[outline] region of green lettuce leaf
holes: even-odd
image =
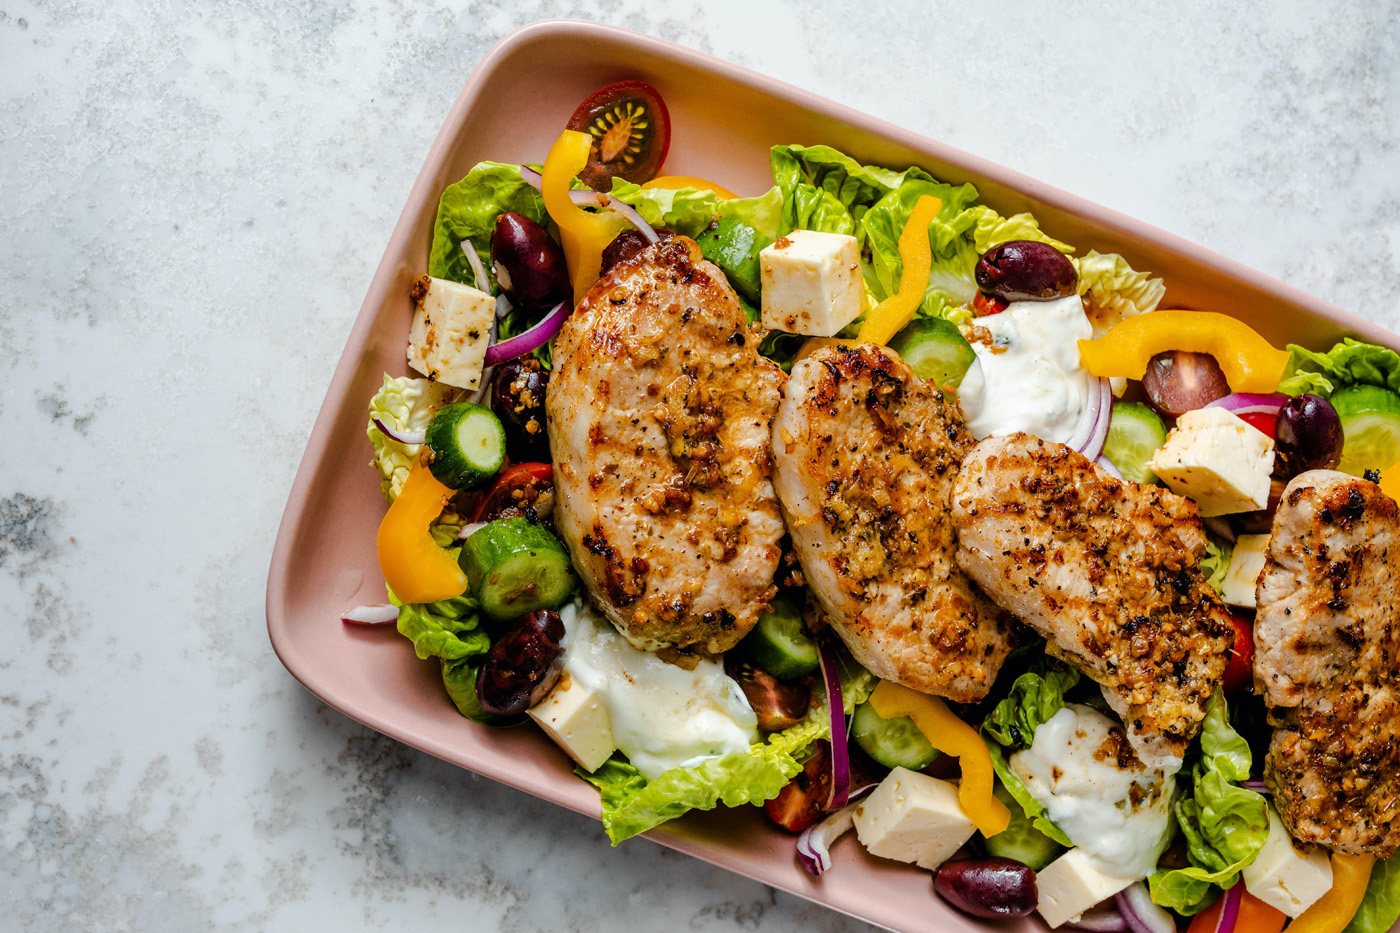
[[[1232,887],[1242,869],[1252,863],[1267,839],[1269,830],[1266,800],[1262,795],[1237,785],[1251,774],[1252,757],[1247,741],[1231,726],[1224,696],[1218,689],[1208,706],[1200,738],[1200,756],[1192,771],[1194,785],[1190,795],[1183,794],[1174,805],[1177,821],[1187,842],[1190,867],[1155,872],[1148,880],[1153,902],[1188,916],[1200,912],[1213,902],[1221,889]]]
[[[1206,538],[1206,556],[1202,558],[1200,565],[1202,571],[1207,577],[1207,583],[1219,593],[1223,592],[1223,584],[1232,558],[1233,546],[1227,542],[1221,541],[1208,534]]]
[[[1126,317],[1155,310],[1166,290],[1162,280],[1132,269],[1123,257],[1117,254],[1101,254],[1091,249],[1084,257],[1072,258],[1079,275],[1078,293],[1086,298],[1088,318],[1097,328],[1108,329]]]
[[[1393,857],[1387,860],[1376,862],[1372,870],[1366,893],[1356,913],[1343,933],[1387,933],[1400,917],[1400,858]]]
[[[512,722],[485,712],[478,704],[475,692],[476,675],[491,644],[489,636],[480,628],[476,600],[466,596],[425,604],[403,604],[390,589],[388,596],[392,604],[401,607],[396,629],[413,643],[416,655],[421,659],[438,658],[446,691],[460,712],[469,719],[491,725],[504,725]]]
[[[1400,355],[1390,349],[1346,338],[1326,353],[1318,353],[1297,345],[1289,344],[1290,359],[1278,391],[1292,396],[1307,392],[1328,397],[1337,390],[1355,384],[1375,385],[1400,393]]]
[[[548,223],[542,195],[521,177],[520,166],[493,162],[482,162],[469,171],[464,178],[444,190],[439,203],[428,264],[428,275],[475,286],[475,276],[461,246],[467,240],[476,251],[495,287],[489,252],[489,242],[497,217],[503,212],[517,212],[543,225]]]
[[[1014,240],[1031,240],[1045,243],[1066,254],[1074,253],[1074,248],[1041,232],[1035,217],[1029,213],[1024,213],[1003,217],[989,207],[979,205],[970,209],[975,218],[974,243],[979,255],[999,244]]]
[[[862,165],[830,146],[774,146],[769,154],[775,183],[782,196],[782,215],[779,233],[785,234],[795,229],[804,229],[855,235],[857,223],[866,211],[887,194],[912,179],[935,181],[928,173],[916,167],[897,172],[874,166]]]
[[[373,466],[380,472],[382,490],[390,502],[397,497],[422,445],[404,445],[384,434],[373,422],[376,417],[397,431],[420,432],[426,429],[434,414],[452,399],[457,389],[426,379],[406,377],[395,378],[385,374],[381,389],[370,399],[367,435],[374,448]]]
[[[611,194],[635,208],[650,225],[662,227],[695,239],[716,217],[732,216],[744,221],[770,239],[775,239],[782,220],[783,204],[782,192],[775,186],[757,197],[725,199],[713,191],[693,188],[674,189],[658,188],[646,189],[620,178],[613,178]]]
[[[914,176],[885,195],[863,214],[858,226],[857,237],[863,253],[868,252],[871,261],[863,266],[866,287],[873,303],[882,301],[897,290],[902,276],[902,262],[897,244],[915,204],[922,195],[938,197],[942,205],[928,230],[932,256],[929,280],[917,317],[948,317],[951,310],[971,301],[978,293],[974,272],[980,254],[974,245],[972,232],[978,217],[970,208],[978,194],[972,185],[953,186]]]
[[[707,759],[694,766],[674,768],[649,781],[619,752],[592,773],[576,767],[575,773],[599,789],[602,806],[602,823],[613,846],[692,810],[709,810],[721,803],[729,807],[760,803],[775,796],[802,769],[803,753],[817,739],[830,737],[830,729],[825,704],[814,703],[807,719],[743,751]]]

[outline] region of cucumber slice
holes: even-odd
[[[856,706],[852,717],[851,734],[860,748],[875,761],[888,768],[903,767],[913,770],[920,770],[932,762],[939,754],[909,716],[885,720],[867,702]]]
[[[740,644],[739,650],[755,665],[781,680],[794,680],[807,675],[818,669],[820,661],[817,643],[806,633],[800,611],[791,603],[777,598],[760,617],[754,628]]]
[[[1385,470],[1400,460],[1400,395],[1381,387],[1369,385],[1353,385],[1336,392],[1330,400],[1340,419],[1344,436],[1344,446],[1337,470],[1361,477],[1367,469]]]
[[[455,490],[477,490],[488,484],[500,470],[504,462],[506,435],[499,418],[486,407],[466,402],[448,404],[436,413],[426,429],[426,444],[430,452],[429,467],[434,477],[445,486]]]
[[[946,320],[934,318],[923,318],[913,321],[901,330],[889,345],[921,378],[932,381],[939,387],[946,385],[958,386],[977,356],[954,324]]]
[[[458,559],[482,610],[495,620],[511,620],[537,609],[556,609],[568,599],[574,587],[574,578],[568,554],[559,540],[541,526],[517,516],[495,520],[473,534],[464,543]]]
[[[1039,872],[1065,851],[1064,847],[1035,828],[1021,806],[1007,790],[998,782],[993,794],[1010,810],[1010,821],[1006,829],[992,837],[984,837],[983,844],[990,856],[1008,858],[1024,864]]]
[[[1142,484],[1152,484],[1158,481],[1156,474],[1148,468],[1148,464],[1157,450],[1165,444],[1167,432],[1162,418],[1145,404],[1132,402],[1115,402],[1112,408],[1110,424],[1102,454],[1115,465],[1127,480]]]
[[[761,284],[759,252],[773,242],[747,223],[732,216],[721,217],[696,238],[703,257],[719,266],[742,300],[754,306],[759,305]]]

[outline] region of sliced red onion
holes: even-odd
[[[1114,906],[1114,902],[1110,900],[1086,911],[1076,920],[1067,921],[1064,926],[1068,928],[1085,931],[1089,933],[1129,933],[1130,928],[1122,915]]]
[[[1142,881],[1138,881],[1115,895],[1115,901],[1124,920],[1133,933],[1176,933],[1175,921],[1166,910],[1152,902],[1148,889]]]
[[[812,875],[820,875],[831,868],[830,848],[840,836],[853,827],[853,817],[858,801],[867,795],[876,785],[871,783],[851,793],[849,803],[802,832],[796,842],[798,856],[804,868]]]
[[[425,441],[425,431],[404,431],[394,428],[378,417],[373,417],[371,420],[378,429],[389,438],[399,443],[409,446],[422,445]]]
[[[535,325],[521,334],[493,344],[485,350],[484,365],[493,366],[531,352],[543,346],[558,333],[571,310],[570,303],[566,301],[559,304]]]
[[[399,608],[391,604],[373,606],[361,605],[346,611],[342,616],[342,622],[366,625],[384,625],[396,622],[399,615]]]
[[[1289,396],[1279,393],[1262,394],[1252,393],[1234,393],[1208,403],[1205,408],[1222,408],[1239,416],[1246,414],[1277,414],[1280,408],[1289,400]]]
[[[1110,425],[1113,401],[1111,391],[1108,380],[1100,378],[1098,382],[1099,398],[1099,407],[1097,421],[1087,440],[1079,450],[1083,454],[1090,459],[1097,459],[1102,452]]]
[[[463,525],[458,534],[458,540],[465,540],[484,527],[486,523],[479,522],[475,523],[468,523]]]
[[[572,203],[581,207],[597,207],[612,210],[622,215],[652,244],[659,242],[659,238],[653,229],[634,208],[612,195],[584,189],[574,189],[569,192]],[[520,171],[522,179],[537,189],[542,191],[542,174],[522,165]]]
[[[495,316],[498,321],[503,319],[515,308],[503,292],[496,297],[496,307]]]
[[[828,711],[830,718],[833,781],[831,795],[826,805],[826,810],[837,810],[846,806],[849,798],[850,768],[846,725],[842,692],[835,653],[826,641],[819,641],[819,656],[826,688]]]
[[[1089,390],[1084,411],[1071,437],[1066,441],[1066,445],[1076,450],[1081,451],[1098,423],[1103,396],[1097,384],[1091,384]],[[1095,382],[1102,382],[1101,378]]]
[[[538,190],[542,190],[542,174],[538,171],[526,165],[521,165],[519,169],[522,178],[525,182]]]
[[[1234,530],[1228,521],[1222,516],[1203,517],[1203,525],[1217,536],[1233,544],[1237,538]]]
[[[1266,794],[1272,793],[1264,780],[1260,779],[1251,779],[1243,782],[1238,786],[1257,793]]]
[[[478,386],[465,400],[473,404],[481,405],[485,403],[486,396],[490,390],[492,377],[494,370],[494,366],[486,366],[481,373]],[[494,325],[493,327],[493,338],[494,336]]]
[[[1101,453],[1094,461],[1097,465],[1116,479],[1120,481],[1124,479],[1123,475],[1113,462]]]
[[[475,288],[487,295],[491,295],[491,288],[490,279],[470,239],[461,240],[461,247],[473,272],[475,280]]]
[[[1215,933],[1233,933],[1237,923],[1245,885],[1241,879],[1237,879],[1235,884],[1225,892],[1221,912]]]

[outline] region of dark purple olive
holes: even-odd
[[[602,252],[601,273],[604,274],[618,263],[633,258],[643,249],[650,245],[649,241],[637,230],[625,230],[617,235]],[[672,238],[675,234],[663,228],[655,228],[656,235],[663,241]]]
[[[1021,863],[1007,858],[987,857],[945,862],[932,880],[937,893],[960,910],[977,917],[991,919],[1013,918],[1029,915],[1038,905],[1038,892],[1035,871]]]
[[[531,357],[513,360],[496,367],[492,380],[491,395],[491,407],[500,419],[505,430],[507,455],[516,463],[550,461],[550,454],[544,405],[549,376],[548,372],[538,360]]]
[[[1168,351],[1153,356],[1149,362],[1142,380],[1142,387],[1150,405],[1164,416],[1174,418],[1188,411],[1203,408],[1211,402],[1230,394],[1229,382],[1212,355],[1183,351]]]
[[[1339,462],[1344,442],[1344,435],[1340,419],[1335,409],[1328,400],[1314,394],[1302,394],[1289,399],[1280,410],[1275,430],[1277,443],[1273,474],[1278,479],[1287,480],[1305,471],[1316,469],[1332,469]]]
[[[1009,302],[1026,300],[1047,301],[1075,294],[1078,278],[1077,271],[1070,260],[1053,247],[1037,241],[1017,240],[996,245],[981,256],[975,268],[975,278],[981,291]]]
[[[530,311],[546,310],[569,298],[572,293],[562,250],[538,223],[518,213],[506,212],[499,215],[491,238],[490,249],[493,271],[503,292],[512,305]]]
[[[476,688],[478,701],[485,712],[508,717],[520,715],[540,701],[553,687],[559,676],[563,661],[562,640],[566,632],[559,614],[552,610],[536,610],[523,617],[515,627],[497,639],[489,651],[477,677]]]

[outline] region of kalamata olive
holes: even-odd
[[[959,909],[976,917],[992,919],[1023,917],[1037,908],[1038,894],[1035,871],[1021,863],[1007,858],[987,857],[945,862],[935,875],[933,883],[936,892]]]
[[[1328,400],[1314,394],[1302,394],[1289,399],[1281,408],[1275,429],[1277,443],[1273,474],[1278,479],[1287,480],[1305,471],[1316,469],[1332,469],[1340,461],[1344,440],[1344,434],[1338,413]]]
[[[1230,394],[1230,388],[1223,372],[1210,354],[1181,351],[1168,351],[1154,356],[1149,362],[1142,380],[1142,386],[1150,405],[1164,416],[1175,418],[1188,411],[1203,408],[1211,402]]]
[[[572,293],[562,250],[538,223],[518,213],[504,212],[498,218],[491,237],[490,250],[493,269],[497,282],[508,300],[516,307],[531,311],[547,310],[570,297]]]
[[[736,657],[735,651],[725,654],[725,669],[727,674],[739,684],[757,717],[759,729],[766,732],[780,731],[795,725],[806,717],[810,705],[811,691],[804,683],[784,683],[766,671]]]
[[[982,255],[975,268],[975,276],[978,286],[983,292],[1009,302],[1026,300],[1045,301],[1069,296],[1075,293],[1078,280],[1077,271],[1069,259],[1053,247],[1037,241],[1018,240],[999,244]]]
[[[601,273],[606,274],[615,264],[632,258],[643,249],[651,244],[639,231],[628,229],[618,234],[602,252]],[[675,234],[663,228],[655,228],[656,235],[663,241],[672,238]]]
[[[491,395],[491,407],[501,421],[506,435],[506,452],[513,462],[549,461],[550,457],[544,405],[548,385],[549,373],[538,360],[531,357],[513,360],[497,366],[492,378]]]
[[[476,688],[478,702],[486,712],[502,716],[517,716],[539,702],[558,680],[563,661],[561,643],[566,632],[559,614],[552,610],[536,610],[523,617],[515,627],[497,639],[489,651],[477,677]]]

